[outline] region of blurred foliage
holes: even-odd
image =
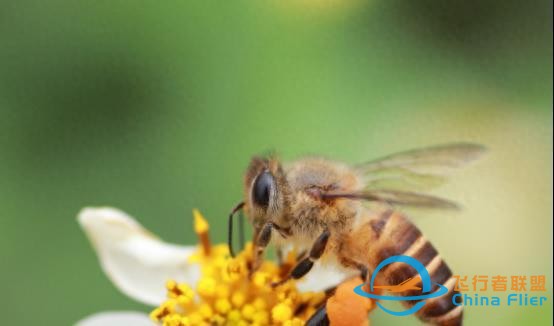
[[[407,148],[459,140],[482,142],[491,148],[491,158],[464,174],[445,193],[461,198],[468,210],[454,219],[423,217],[417,222],[461,274],[487,273],[546,274],[552,290],[552,1],[536,1],[345,1],[181,2],[111,1],[5,1],[0,1],[0,162],[0,217],[1,291],[4,295],[4,324],[66,325],[97,311],[123,309],[146,309],[119,294],[102,273],[88,243],[74,219],[81,206],[114,205],[134,215],[150,230],[175,243],[195,242],[190,223],[192,207],[199,207],[214,225],[214,239],[224,241],[225,215],[241,195],[241,177],[251,155],[275,149],[284,159],[315,153],[354,163]],[[503,325],[551,321],[552,294],[545,309],[497,308],[495,314],[480,306],[466,309],[467,322]],[[375,324],[397,321],[378,311],[373,318]],[[461,230],[455,240],[443,230]]]

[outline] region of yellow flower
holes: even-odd
[[[294,320],[305,321],[309,318],[307,306],[315,306],[323,303],[325,297],[320,293],[308,293],[300,294],[293,281],[275,288],[270,287],[272,280],[278,278],[282,270],[272,262],[264,261],[259,270],[249,278],[247,266],[251,263],[252,255],[252,244],[247,244],[246,249],[234,258],[230,258],[226,245],[217,245],[212,248],[211,243],[201,239],[206,239],[209,228],[208,224],[201,214],[194,210],[195,229],[202,244],[198,250],[189,257],[189,261],[199,264],[203,274],[196,284],[184,284],[169,280],[167,288],[167,300],[149,314],[153,320],[163,324],[174,325],[176,321],[176,315],[183,317],[194,315],[201,316],[200,324],[217,324],[221,321],[234,325],[245,324],[272,325]],[[175,296],[174,288],[181,288],[187,289],[196,288],[196,292],[190,305],[177,309],[166,309],[171,306]]]
[[[280,280],[296,262],[294,253],[289,253],[281,267],[270,261],[263,261],[259,269],[250,276],[249,271],[253,257],[253,247],[250,242],[235,258],[231,258],[226,244],[212,245],[209,238],[209,225],[199,211],[193,210],[194,229],[199,239],[197,246],[182,246],[166,243],[154,236],[133,219],[121,211],[110,208],[87,208],[80,213],[78,219],[97,253],[104,271],[119,289],[128,296],[141,302],[155,306],[148,316],[134,312],[104,313],[96,314],[77,323],[81,326],[116,324],[179,326],[198,325],[281,325],[294,326],[304,324],[326,300],[323,290],[344,280],[344,274],[330,273],[317,266],[302,280],[287,282],[273,289],[271,283]],[[367,322],[367,313],[373,307],[371,302],[354,294],[350,288],[341,284],[326,304],[330,320],[337,325],[350,325],[354,322]],[[348,284],[359,284],[362,280],[357,280]]]

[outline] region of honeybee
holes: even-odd
[[[232,254],[232,216],[242,208],[253,228],[254,258],[251,270],[258,268],[266,248],[271,241],[278,248],[293,246],[297,251],[306,253],[281,283],[289,279],[299,279],[308,273],[316,261],[333,265],[340,269],[355,270],[367,277],[380,262],[389,257],[397,255],[408,255],[420,261],[429,272],[432,282],[442,284],[449,289],[447,294],[429,301],[415,314],[424,322],[441,325],[461,325],[463,308],[452,303],[455,281],[449,268],[431,244],[414,224],[396,207],[400,205],[454,209],[459,206],[448,200],[413,191],[443,184],[448,173],[478,158],[485,150],[483,146],[469,143],[455,143],[403,152],[358,165],[352,165],[321,158],[304,158],[283,165],[275,158],[253,157],[244,177],[244,200],[235,207],[230,215],[229,244]],[[393,286],[409,280],[418,275],[414,269],[404,264],[393,264],[379,272],[376,279],[379,284]],[[404,305],[413,306],[417,301],[407,301]]]

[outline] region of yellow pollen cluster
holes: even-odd
[[[227,245],[212,245],[207,241],[208,224],[199,212],[194,210],[195,226],[201,244],[196,253],[189,258],[189,262],[199,264],[201,271],[201,277],[197,284],[191,285],[179,283],[169,280],[166,284],[168,299],[150,313],[151,319],[165,326],[212,325],[274,325],[301,326],[325,300],[325,293],[301,293],[297,291],[294,280],[274,288],[270,284],[280,280],[295,263],[294,254],[289,254],[281,268],[269,261],[264,261],[258,271],[249,277],[249,266],[253,259],[252,243],[247,244],[246,248],[234,258],[230,258]]]

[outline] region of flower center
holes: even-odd
[[[199,238],[200,246],[196,253],[189,258],[190,263],[200,264],[201,277],[197,284],[191,285],[180,283],[170,280],[166,283],[167,300],[150,313],[151,319],[166,326],[211,325],[272,325],[276,324],[287,325],[302,325],[325,300],[324,292],[312,293],[299,293],[293,280],[275,288],[271,287],[271,282],[277,282],[295,263],[295,254],[290,252],[281,267],[269,261],[264,261],[259,270],[250,277],[248,275],[253,256],[252,244],[248,243],[245,249],[234,258],[230,258],[227,246],[223,244],[214,246],[210,242],[208,235],[209,225],[201,214],[194,210],[195,231]]]

